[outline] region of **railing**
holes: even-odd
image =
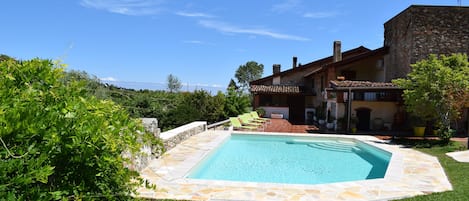
[[[211,124],[207,126],[208,131],[209,130],[213,130],[211,129],[215,130],[219,129],[220,131],[220,127],[223,127],[224,130],[224,126],[223,125],[230,122],[230,121],[231,120],[227,119],[225,120]]]

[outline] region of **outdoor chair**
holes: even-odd
[[[233,127],[233,129],[238,130],[257,130],[258,128],[257,126],[253,126],[243,125],[242,124],[238,118],[236,117],[230,117],[229,119],[231,124]]]
[[[265,118],[259,117],[258,113],[255,111],[253,111],[249,113],[254,119],[262,121],[269,123],[271,123],[271,119],[267,118]]]
[[[240,115],[237,117],[240,119],[242,124],[254,126],[261,126],[263,127],[264,125],[262,121],[256,120],[249,114],[247,113]]]

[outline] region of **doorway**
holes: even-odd
[[[305,100],[304,96],[288,96],[289,117],[289,121],[292,123],[300,124],[304,124],[305,122]]]
[[[358,120],[357,129],[360,130],[366,131],[370,130],[370,117],[371,109],[367,108],[359,108],[355,109]]]

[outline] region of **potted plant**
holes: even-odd
[[[352,133],[356,133],[357,129],[356,125],[357,126],[359,120],[358,119],[356,116],[352,116],[350,120],[350,126]]]
[[[264,116],[266,112],[264,108],[257,108],[256,111],[260,117],[264,117]]]
[[[342,131],[346,129],[345,127],[347,119],[345,117],[341,117],[337,119],[337,130],[338,130]]]
[[[413,114],[410,118],[410,122],[412,127],[413,127],[413,131],[415,136],[424,136],[425,132],[425,121],[421,118],[414,115]]]

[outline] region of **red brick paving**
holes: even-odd
[[[271,119],[271,123],[267,124],[265,128],[264,129],[265,132],[276,132],[297,133],[309,133],[314,132],[312,131],[318,132],[319,129],[316,126],[312,125],[292,124],[288,121],[284,119]],[[467,137],[455,137],[450,140],[462,142],[464,143],[467,142]],[[388,135],[373,135],[376,137],[384,140],[388,140],[392,137]],[[433,138],[437,139],[437,137],[424,137],[424,139],[433,139]],[[415,137],[409,136],[405,138],[423,138],[421,137]]]
[[[291,123],[284,119],[271,119],[271,123],[267,125],[264,129],[265,132],[280,132],[299,133],[308,133],[313,131],[317,131],[318,129],[316,126],[312,125],[292,125]]]

